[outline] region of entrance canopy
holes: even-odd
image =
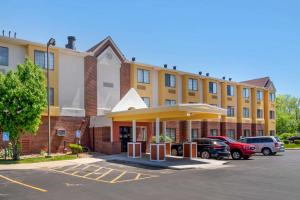
[[[162,106],[147,108],[140,108],[136,109],[132,107],[128,110],[112,112],[108,113],[106,117],[112,118],[113,121],[130,121],[135,120],[138,122],[154,122],[158,117],[162,121],[188,120],[192,120],[213,119],[219,118],[223,115],[227,115],[226,110],[218,107],[206,104],[196,103],[194,104],[180,104],[169,106]]]

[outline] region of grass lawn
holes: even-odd
[[[14,164],[27,163],[31,163],[44,162],[51,161],[68,160],[72,160],[77,158],[77,155],[74,155],[68,154],[66,155],[59,155],[48,158],[47,158],[43,156],[38,157],[24,158],[20,160],[16,161],[12,160],[8,160],[0,159],[0,164]]]
[[[284,144],[285,148],[300,148],[300,144]]]

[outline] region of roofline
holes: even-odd
[[[0,36],[0,41],[1,41],[9,43],[19,45],[30,45],[41,46],[45,48],[46,48],[46,44],[35,42],[27,40],[16,38],[8,37],[4,36]],[[78,51],[66,48],[54,46],[55,47],[51,47],[51,48],[59,50],[61,52],[77,55],[80,54],[78,55],[84,56],[91,55],[91,53],[87,52]]]

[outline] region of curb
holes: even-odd
[[[285,150],[300,150],[300,148],[285,148]]]

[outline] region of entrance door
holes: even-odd
[[[123,126],[121,127],[120,128],[120,136],[121,148],[121,152],[127,152],[127,143],[132,141],[131,131],[131,127],[127,127]]]

